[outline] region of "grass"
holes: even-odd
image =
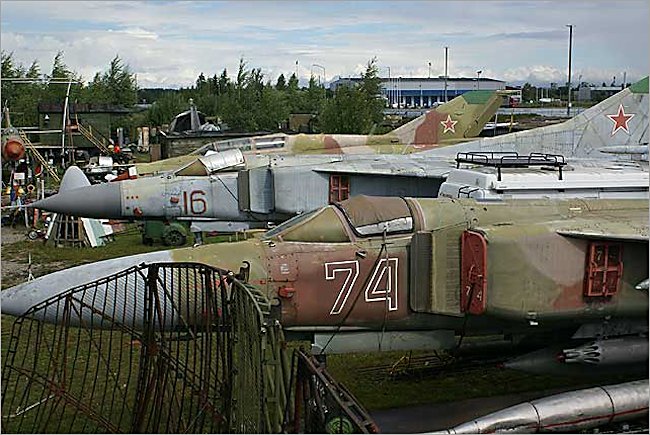
[[[498,367],[494,364],[457,371],[433,368],[420,368],[398,371],[397,375],[389,373],[389,370],[369,371],[368,368],[380,366],[391,367],[406,356],[409,352],[387,352],[385,353],[362,353],[342,355],[333,355],[328,357],[328,369],[337,381],[342,382],[368,410],[376,410],[420,405],[533,391],[542,391],[567,387],[580,388],[603,384],[603,378],[595,379],[532,374]],[[611,376],[607,383],[623,382],[630,379],[624,376]],[[430,355],[430,352],[413,352],[412,356]]]
[[[66,268],[107,259],[161,250],[170,248],[162,245],[147,246],[141,243],[141,235],[132,223],[123,234],[116,235],[114,241],[100,247],[92,248],[56,247],[51,244],[45,244],[44,240],[30,241],[26,240],[2,246],[2,259],[22,264],[27,265],[30,253],[35,277]],[[25,277],[6,276],[7,270],[3,271],[2,290],[24,281]],[[192,242],[188,241],[187,246]]]

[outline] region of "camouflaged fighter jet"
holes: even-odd
[[[295,135],[275,134],[253,137],[220,141],[206,145],[188,155],[176,157],[150,163],[143,163],[134,165],[139,176],[177,170],[209,151],[221,151],[235,148],[260,153],[287,154],[368,154],[384,153],[406,154],[458,143],[478,136],[487,122],[494,116],[508,91],[498,91],[478,90],[465,93],[429,111],[425,114],[386,134],[378,135],[324,134],[299,134]]]
[[[467,200],[359,196],[294,217],[257,239],[143,254],[98,262],[52,273],[1,292],[2,312],[16,316],[72,287],[101,278],[142,263],[195,262],[235,271],[248,263],[248,283],[272,299],[281,322],[288,332],[313,339],[317,349],[326,353],[368,350],[454,348],[460,335],[505,334],[533,337],[552,332],[563,342],[536,365],[557,364],[564,372],[607,369],[614,364],[647,363],[647,334],[648,310],[648,200],[521,200],[494,202]],[[143,321],[142,288],[118,290],[134,295],[116,297],[100,285],[117,280],[102,278],[82,302],[139,329]],[[159,296],[161,304],[180,304],[186,312],[193,302],[167,286]],[[176,328],[189,321],[171,308],[159,308],[167,313],[165,327]],[[82,315],[87,323],[93,311],[77,310]],[[101,327],[99,316],[94,325]]]

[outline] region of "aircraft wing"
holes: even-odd
[[[355,161],[343,161],[315,166],[313,170],[317,172],[328,173],[337,173],[394,176],[408,176],[426,178],[446,178],[451,169],[455,168],[455,162],[447,160],[437,159],[396,159],[378,158]]]

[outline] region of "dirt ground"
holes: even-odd
[[[17,226],[18,227],[13,228],[10,226],[3,226],[0,230],[0,240],[2,245],[14,243],[20,241],[25,240],[26,236],[27,230],[26,228]]]
[[[6,283],[15,283],[27,280],[28,276],[28,267],[26,263],[15,261],[11,258],[6,258],[2,253],[0,247],[0,282]],[[26,229],[23,227],[19,227],[13,228],[9,226],[3,226],[0,230],[0,240],[2,246],[25,240]]]

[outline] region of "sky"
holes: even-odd
[[[201,72],[206,76],[219,75],[225,67],[232,77],[242,57],[250,67],[259,68],[273,83],[281,73],[288,75],[297,71],[302,83],[306,82],[311,74],[328,82],[339,76],[358,76],[375,56],[382,76],[422,77],[444,75],[444,46],[449,47],[449,77],[474,77],[482,70],[481,77],[502,80],[515,85],[527,82],[535,84],[566,83],[568,68],[569,24],[573,25],[572,80],[599,84],[622,83],[624,72],[629,83],[648,75],[650,2],[646,0],[588,1],[366,1],[256,1],[252,2],[182,1],[30,1],[0,0],[0,47],[27,68],[36,59],[44,73],[50,73],[55,53],[63,50],[65,63],[87,81],[108,68],[110,61],[118,54],[136,75],[139,88],[159,87],[172,88],[192,86]]]

